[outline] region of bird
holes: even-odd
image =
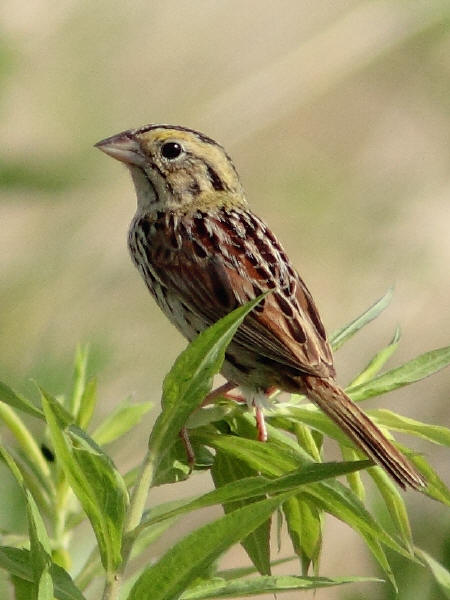
[[[187,340],[191,341],[201,332],[240,305],[267,293],[246,317],[227,348],[221,373],[227,382],[220,390],[227,392],[238,386],[246,401],[255,407],[261,441],[266,437],[263,413],[264,402],[273,389],[306,395],[375,463],[379,465],[403,488],[423,489],[426,480],[411,463],[350,398],[336,381],[331,348],[320,316],[309,290],[296,270],[283,247],[266,223],[250,209],[238,172],[223,146],[199,131],[178,125],[150,124],[139,128],[126,130],[98,142],[95,146],[108,155],[124,163],[131,174],[137,197],[137,210],[129,228],[128,245],[132,259],[150,292],[165,315]]]

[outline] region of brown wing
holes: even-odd
[[[177,295],[189,309],[211,324],[238,306],[268,290],[273,291],[250,314],[236,333],[234,341],[249,350],[300,371],[324,377],[334,374],[332,357],[323,326],[310,294],[305,285],[293,268],[278,241],[262,222],[250,213],[224,210],[212,217],[205,214],[197,214],[178,223],[176,229],[176,246],[171,253],[167,251],[167,231],[160,231],[160,241],[165,240],[166,252],[157,252],[158,240],[152,239],[153,253],[152,265],[158,277],[167,288],[176,291]]]

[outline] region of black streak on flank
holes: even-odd
[[[209,165],[207,165],[207,170],[208,176],[211,182],[214,189],[214,190],[219,191],[223,191],[227,188],[226,187],[215,170]]]
[[[209,273],[211,280],[214,296],[220,305],[230,310],[234,308],[236,304],[233,292],[231,290],[226,275],[223,271],[221,265],[216,263],[213,267],[212,265]]]

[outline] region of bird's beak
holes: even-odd
[[[128,165],[143,167],[145,163],[145,159],[138,143],[129,131],[125,131],[114,136],[107,138],[96,143],[95,147],[106,153],[108,155]]]

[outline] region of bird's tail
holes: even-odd
[[[372,459],[378,464],[403,488],[407,486],[420,490],[426,485],[424,478],[397,448],[388,440],[374,423],[358,407],[332,379],[323,379],[307,375],[303,380],[306,387],[307,396],[328,416]]]

